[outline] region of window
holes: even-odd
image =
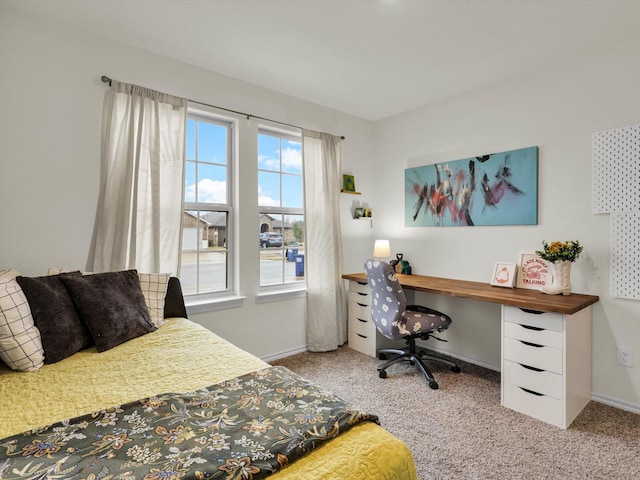
[[[185,183],[180,280],[184,294],[193,294],[227,292],[232,284],[232,258],[231,251],[233,232],[231,219],[233,218],[232,190],[232,123],[226,122],[189,112],[187,119],[187,128],[185,162]]]
[[[259,227],[257,246],[260,250],[260,286],[291,284],[304,281],[304,221],[302,163],[302,144],[299,136],[262,129],[258,131],[258,185]]]

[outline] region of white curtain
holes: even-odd
[[[339,197],[341,161],[340,152],[340,138],[329,134],[303,130],[303,160],[305,203],[305,274],[308,292],[307,307],[307,343],[309,351],[327,351],[334,350],[347,341],[347,322],[346,303],[344,299],[342,273],[342,243],[340,222]]]
[[[101,179],[99,197],[93,236],[87,267],[89,271],[100,272],[135,268],[144,273],[177,273],[180,261],[182,208],[183,202],[184,149],[186,124],[187,100],[137,86],[112,81],[111,89],[106,92],[104,99],[101,156]]]

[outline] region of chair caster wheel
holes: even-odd
[[[429,385],[430,388],[435,390],[439,388],[439,386],[436,381],[431,381],[430,380]]]
[[[386,354],[382,353],[379,353],[377,356],[379,360],[386,360],[387,358]]]
[[[452,367],[451,370],[454,373],[460,373],[461,370],[460,369],[458,366],[454,366],[456,367]]]
[[[387,371],[381,370],[379,372],[379,377],[382,378],[382,379],[387,378],[387,373],[385,372]]]

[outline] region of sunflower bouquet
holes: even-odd
[[[536,255],[546,261],[553,263],[561,261],[565,261],[574,262],[579,256],[583,249],[583,246],[577,241],[568,241],[562,242],[558,241],[554,241],[549,244],[545,241],[542,242],[544,249],[535,251]]]

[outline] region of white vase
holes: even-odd
[[[549,267],[551,279],[550,284],[542,287],[541,289],[544,293],[551,294],[557,294],[570,295],[571,291],[571,266],[572,262],[568,261],[557,261],[559,262],[549,263]]]

